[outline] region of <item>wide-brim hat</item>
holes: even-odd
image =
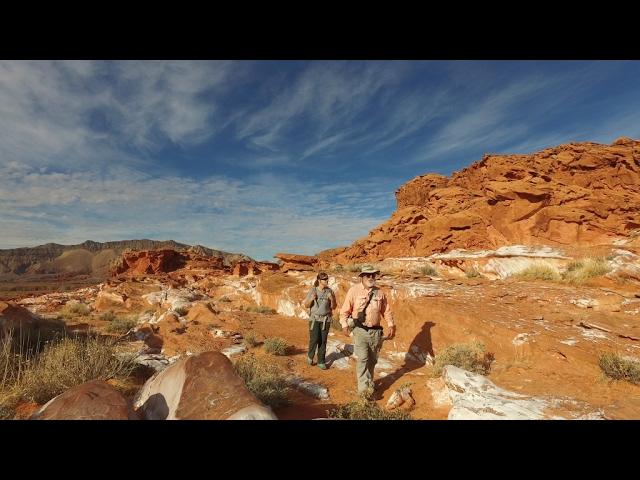
[[[374,266],[368,265],[363,265],[359,274],[359,276],[362,276],[364,274],[369,274],[377,273],[381,272],[373,267]]]

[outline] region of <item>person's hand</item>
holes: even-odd
[[[389,332],[386,337],[389,340],[394,338],[396,329],[395,325],[389,327]]]
[[[349,336],[350,332],[349,333],[349,328],[347,327],[343,327],[342,332],[343,330],[343,333],[347,336]]]

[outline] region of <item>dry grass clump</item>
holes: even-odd
[[[563,280],[573,284],[581,284],[591,278],[602,276],[608,273],[611,269],[606,258],[604,257],[591,257],[582,259],[569,263],[566,270],[563,275]]]
[[[279,356],[286,355],[289,347],[285,340],[279,337],[272,337],[265,339],[264,344],[265,351],[270,354]]]
[[[636,384],[640,384],[640,361],[626,359],[615,353],[603,353],[599,359],[599,366],[605,374],[611,378],[618,380],[624,380]]]
[[[234,367],[239,376],[244,380],[247,387],[260,401],[266,405],[276,407],[287,403],[287,396],[290,389],[282,372],[277,365],[264,360],[259,360],[252,355],[247,355],[239,358],[235,363]]]
[[[73,387],[91,380],[124,379],[130,376],[135,367],[132,356],[116,356],[116,345],[114,341],[97,337],[64,338],[48,343],[44,343],[35,351],[17,346],[7,337],[0,344],[0,418],[11,418],[14,409],[20,401],[36,402],[42,404]]]
[[[341,405],[332,410],[328,411],[328,418],[358,420],[410,420],[411,416],[408,412],[401,410],[389,411],[379,407],[375,401],[367,400],[363,398],[358,399],[347,404]]]
[[[452,365],[474,373],[486,375],[490,372],[491,364],[495,358],[493,353],[489,352],[485,352],[485,345],[479,341],[472,344],[458,344],[449,346],[441,353],[436,355],[434,365],[434,374],[439,377],[442,373],[443,369],[446,365]]]

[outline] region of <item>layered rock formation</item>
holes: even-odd
[[[539,245],[584,245],[621,243],[637,243],[640,231],[640,141],[622,137],[610,145],[587,142],[562,145],[527,155],[487,155],[480,161],[448,177],[432,174],[416,177],[396,191],[397,209],[389,220],[349,247],[324,251],[318,255],[321,259],[347,263],[355,261],[380,260],[387,257],[422,256],[458,249],[491,249],[510,244]]]
[[[291,270],[306,271],[310,271],[314,269],[314,265],[318,262],[318,258],[314,256],[310,256],[285,253],[278,253],[273,256],[283,261],[283,264],[280,269],[285,272]]]
[[[84,274],[105,277],[117,262],[124,251],[131,250],[136,251],[169,249],[197,256],[220,258],[225,267],[239,261],[251,261],[251,258],[245,255],[226,252],[207,248],[200,245],[192,246],[172,241],[138,240],[118,241],[101,243],[89,240],[77,245],[62,245],[51,243],[35,247],[0,250],[0,274],[56,274],[65,273]]]

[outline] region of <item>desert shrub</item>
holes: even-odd
[[[560,280],[561,277],[556,268],[542,263],[538,263],[530,266],[513,274],[513,277],[525,280]]]
[[[599,359],[599,365],[603,372],[609,377],[618,380],[625,380],[635,384],[640,384],[640,361],[626,359],[615,353],[603,353]]]
[[[485,375],[489,373],[492,361],[494,360],[494,354],[489,352],[485,353],[485,345],[479,342],[471,344],[462,344],[452,345],[448,347],[441,353],[436,355],[434,365],[434,374],[438,376],[442,374],[443,368],[447,365],[452,365],[474,373]]]
[[[339,406],[332,410],[328,411],[329,418],[357,420],[410,420],[411,418],[408,412],[400,410],[388,411],[378,406],[376,402],[360,398],[358,400]]]
[[[261,342],[259,342],[257,333],[253,331],[249,331],[251,332],[248,332],[244,335],[243,340],[246,346],[252,348],[256,347]]]
[[[286,355],[288,348],[288,346],[285,340],[279,337],[273,337],[265,339],[264,344],[265,351],[270,354],[279,356]]]
[[[231,302],[231,298],[230,300],[227,296],[224,296],[219,299],[219,302],[227,303]]]
[[[417,271],[417,273],[427,276],[437,276],[438,274],[437,270],[431,265],[421,266]]]
[[[234,365],[235,370],[244,381],[248,389],[264,404],[274,407],[287,404],[287,396],[290,388],[287,383],[285,378],[280,369],[277,365],[263,360],[258,360],[252,355],[245,355],[237,360]]]
[[[592,257],[571,262],[567,266],[567,268],[563,275],[563,280],[573,284],[579,284],[583,283],[590,278],[601,276],[609,272],[611,269],[606,258],[602,257]]]
[[[180,316],[184,316],[188,314],[189,310],[187,307],[180,307],[173,310],[176,314]]]
[[[115,317],[106,328],[108,332],[125,334],[132,328],[137,325],[137,319],[130,317]]]
[[[78,316],[82,316],[87,315],[91,312],[89,306],[83,303],[77,303],[69,303],[65,304],[63,308],[61,309],[60,314],[63,318],[68,318],[66,319],[72,318]]]
[[[110,321],[114,321],[117,317],[113,311],[109,311],[99,316],[100,320],[107,321],[112,322]]]

